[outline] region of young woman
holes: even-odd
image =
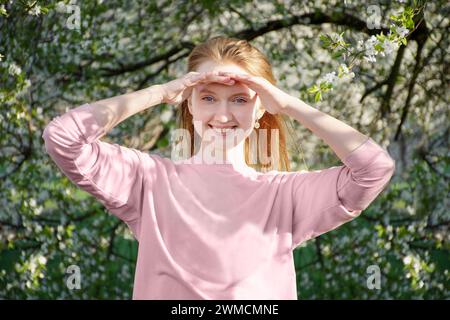
[[[72,182],[95,197],[113,214],[126,223],[139,243],[133,299],[297,299],[296,280],[292,252],[298,245],[357,217],[384,189],[394,172],[395,164],[387,152],[370,138],[331,116],[319,111],[277,88],[268,60],[260,51],[244,40],[221,37],[215,37],[195,47],[188,59],[188,73],[179,79],[131,93],[82,105],[52,120],[44,130],[45,147],[52,159]],[[162,102],[179,105],[180,126],[193,137],[184,141],[191,153],[183,162],[98,140],[115,126],[129,117]],[[326,142],[341,160],[343,165],[315,171],[288,172],[284,129],[281,115],[287,115],[295,119]],[[252,148],[249,142],[251,135],[265,129],[275,129],[257,138],[257,143],[267,142],[271,154],[279,154],[278,160],[250,162]],[[271,138],[273,131],[277,137],[276,145]]]

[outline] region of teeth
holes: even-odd
[[[226,133],[230,132],[234,130],[234,127],[224,128],[219,128],[210,126],[214,131],[220,134]]]

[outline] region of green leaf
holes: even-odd
[[[320,40],[325,42],[328,41],[328,37],[325,35],[321,34],[319,37]]]
[[[337,58],[341,57],[343,52],[340,50],[338,51],[334,53],[333,52],[332,58]]]
[[[376,37],[379,41],[383,42],[385,38],[385,36],[382,31],[379,35],[376,35]]]
[[[331,45],[332,42],[331,41],[327,35],[320,34],[319,38],[322,42],[322,47],[325,48],[326,48]]]
[[[377,44],[373,47],[379,51],[382,51],[383,50],[383,46],[382,48],[381,44]]]
[[[394,21],[399,21],[399,18],[397,16],[393,15],[392,16],[391,14],[390,19]]]
[[[406,28],[411,30],[414,29],[414,21],[412,19],[408,19],[406,22]]]
[[[317,85],[313,85],[312,87],[308,88],[307,92],[310,93],[314,93],[318,91],[319,91],[319,89]]]
[[[157,146],[159,148],[164,148],[168,146],[169,145],[169,141],[167,137],[164,137],[159,140],[158,139]]]
[[[328,82],[323,82],[320,84],[320,88],[322,92],[323,91],[325,92],[332,88],[332,84]]]
[[[319,102],[321,99],[321,92],[320,91],[316,93],[315,98],[315,102]]]

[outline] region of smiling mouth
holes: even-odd
[[[224,128],[220,128],[212,126],[213,125],[208,124],[208,127],[215,131],[217,133],[221,134],[225,134],[234,130],[239,126],[233,126]]]

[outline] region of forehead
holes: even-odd
[[[244,69],[234,64],[223,64],[210,60],[208,60],[199,65],[199,66],[196,71],[199,72],[218,71],[227,72],[231,72],[247,74],[249,73]]]

